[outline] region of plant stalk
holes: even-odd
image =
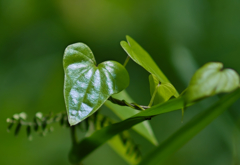
[[[76,126],[72,126],[70,127],[71,135],[72,144],[73,146],[77,145],[78,142],[76,132]]]
[[[135,103],[129,103],[124,100],[119,100],[115,98],[114,99],[111,95],[108,99],[110,101],[115,104],[117,104],[121,106],[127,106],[133,109],[140,110],[144,110],[150,108],[148,106],[140,105],[139,105]]]
[[[130,57],[128,55],[123,65],[125,68],[126,66],[129,61]]]
[[[153,103],[158,89],[160,85],[156,85],[158,86],[156,87],[152,96],[149,104],[148,107],[151,107]]]

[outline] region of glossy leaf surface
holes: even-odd
[[[128,42],[124,41],[120,41],[122,42],[120,43],[122,47],[129,56],[137,63],[144,68],[149,72],[157,77],[158,80],[162,83],[170,83],[170,82],[154,61],[148,53],[134,40],[130,37],[128,36],[126,37]],[[176,91],[175,96],[176,97],[178,97],[179,96],[177,91]],[[176,89],[174,87],[175,91]]]
[[[70,125],[75,125],[94,113],[111,95],[119,92],[126,88],[129,84],[129,77],[128,73],[124,67],[120,63],[113,61],[108,61],[101,63],[97,66],[94,56],[92,52],[88,46],[82,43],[77,43],[71,45],[67,47],[64,54],[63,63],[65,73],[64,92],[65,103],[67,108],[68,118]]]
[[[151,74],[149,77],[150,89],[150,93],[152,97],[154,94],[154,103],[155,105],[161,103],[168,101],[172,96],[176,95],[176,91],[172,84],[170,83],[160,83],[156,76],[155,76]]]
[[[232,104],[240,98],[240,88],[235,91],[225,96],[218,101],[212,106],[198,115],[196,116],[171,136],[151,152],[141,161],[140,165],[162,165],[166,164],[165,161],[168,158],[185,144],[190,140],[198,133],[202,130],[207,126],[215,119],[231,106]]]
[[[124,120],[138,113],[140,112],[138,111],[128,107],[122,106],[117,105],[110,102],[111,101],[106,101],[105,104],[108,108],[112,110],[120,119]],[[151,127],[150,123],[147,121],[143,121],[145,122],[140,123],[133,127],[133,131],[134,130],[142,136],[148,140],[153,144],[156,145],[158,144],[157,139],[156,139]],[[124,89],[123,91],[117,94],[113,95],[114,98],[121,99],[121,100],[123,99],[127,101],[128,102],[134,102],[133,100]]]
[[[223,69],[223,64],[218,62],[212,62],[206,64],[198,70],[196,71],[191,80],[188,88],[186,92],[185,99],[186,97],[187,102],[189,102],[204,98],[205,97],[212,96],[216,94],[226,92],[230,92],[234,90],[239,87],[239,76],[237,72],[231,69]]]
[[[125,130],[129,129],[133,126],[145,120],[147,120],[156,115],[157,115],[169,112],[180,109],[184,106],[184,102],[183,98],[178,98],[176,99],[172,99],[164,103],[153,106],[153,107],[139,113],[121,122],[113,124],[103,128],[100,130],[94,132],[91,136],[84,139],[77,145],[76,146],[75,154],[79,155],[77,156],[76,157],[78,162],[80,162],[88,155],[93,151],[106,142],[116,135]]]

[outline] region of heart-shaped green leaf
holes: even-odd
[[[157,77],[158,80],[162,83],[170,83],[170,82],[164,74],[156,64],[149,54],[134,40],[130,37],[128,36],[126,37],[128,42],[124,41],[120,41],[122,42],[120,43],[122,47],[129,56],[138,64],[144,68],[149,72]],[[180,96],[179,95],[175,88],[173,89],[175,90],[174,95],[176,97]]]
[[[193,76],[190,82],[189,86],[186,91],[185,98],[187,102],[189,102],[201,99],[205,97],[213,96],[213,95],[221,93],[230,92],[234,90],[239,87],[239,76],[237,72],[231,69],[223,69],[223,64],[218,62],[212,62],[206,64],[198,70],[196,72]]]
[[[80,122],[97,111],[108,98],[110,96],[121,91],[126,88],[129,84],[129,76],[127,71],[120,63],[113,61],[108,61],[101,63],[97,66],[94,56],[92,52],[88,46],[82,43],[76,43],[67,47],[64,53],[63,62],[64,69],[65,73],[64,92],[65,103],[67,108],[68,118],[70,125],[74,125]]]
[[[155,76],[151,74],[150,76],[149,74],[150,89],[150,93],[154,100],[153,99],[154,104],[157,104],[162,103],[167,101],[173,96],[176,94],[176,90],[175,89],[171,83],[160,83],[156,76]]]

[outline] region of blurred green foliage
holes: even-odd
[[[180,1],[172,0],[127,1],[93,0],[51,0],[47,1],[27,0],[0,0],[0,106],[1,111],[0,120],[1,145],[0,154],[0,164],[37,165],[50,165],[54,164],[63,165],[69,164],[67,158],[71,146],[69,131],[56,125],[53,133],[44,138],[33,135],[33,141],[29,142],[23,129],[17,138],[6,132],[7,125],[6,118],[11,116],[15,113],[26,112],[31,118],[38,110],[44,113],[65,111],[63,96],[63,72],[62,63],[63,51],[67,45],[77,42],[83,42],[90,46],[98,63],[107,60],[115,60],[123,63],[127,55],[121,48],[119,42],[124,39],[127,34],[133,37],[146,49],[179,92],[185,88],[196,68],[210,61],[218,61],[223,62],[225,67],[231,67],[240,73],[240,46],[240,9],[240,2],[236,0],[184,0]],[[217,165],[235,164],[239,163],[239,135],[239,131],[225,113],[168,160],[167,164],[188,165],[200,165],[204,164]],[[130,74],[130,85],[128,91],[137,103],[147,105],[150,99],[148,79],[148,73],[134,62],[129,62],[127,68]],[[162,141],[178,128],[182,126],[181,121],[181,111],[167,114],[154,118],[151,122],[159,142]],[[116,164],[127,164],[105,144],[85,160],[85,165]],[[200,111],[202,107],[208,106],[212,101],[210,99],[195,106],[185,112],[184,122],[188,121],[192,116]],[[142,150],[144,155],[153,148],[151,144],[133,132],[136,142],[142,146]],[[240,104],[236,103],[229,112],[238,121],[240,114],[238,108]],[[105,114],[112,115],[109,111],[105,110]]]

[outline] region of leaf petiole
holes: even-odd
[[[110,101],[115,104],[122,106],[127,106],[133,109],[140,110],[144,110],[150,108],[147,106],[139,105],[135,103],[129,103],[124,100],[120,100],[112,97],[111,95],[108,99]]]
[[[149,104],[148,107],[151,107],[153,103],[158,89],[160,85],[159,83],[156,87],[152,96]]]
[[[129,61],[130,57],[128,55],[123,65],[125,68],[126,66]]]

